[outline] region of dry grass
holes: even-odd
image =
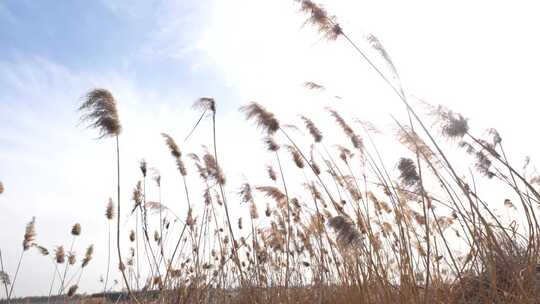
[[[464,117],[445,108],[426,105],[429,115],[420,117],[418,109],[411,106],[400,86],[396,86],[347,36],[334,17],[311,1],[298,1],[310,24],[331,41],[343,37],[379,74],[406,106],[410,120],[404,123],[396,121],[396,145],[402,145],[408,153],[391,164],[383,162],[375,138],[380,132],[369,122],[360,121],[353,125],[337,111],[328,108],[329,117],[349,140],[345,143],[330,143],[338,149],[328,151],[323,133],[310,118],[299,116],[309,135],[301,139],[291,137],[274,114],[258,103],[252,102],[239,109],[264,132],[263,141],[275,160],[272,165],[260,164],[261,172],[270,177],[267,184],[253,186],[248,182],[242,184],[238,193],[240,201],[250,209],[248,218],[232,219],[228,210],[227,180],[219,161],[215,130],[216,100],[204,96],[194,106],[204,112],[190,134],[210,112],[214,133],[207,136],[213,151],[207,149],[201,154],[183,152],[170,134],[161,134],[182,178],[187,212],[177,216],[159,201],[146,201],[146,186],[161,188],[159,172],[153,170],[155,185],[146,185],[147,162],[138,163],[142,175],[133,192],[134,207],[129,216],[136,217],[135,226],[125,231],[120,230],[120,197],[118,188],[117,247],[124,283],[108,284],[109,268],[104,284],[104,294],[79,299],[76,294],[84,268],[92,261],[93,247],[88,247],[79,267],[67,277],[68,269],[75,266],[74,243],[81,233],[81,225],[75,224],[71,231],[73,238],[69,252],[59,245],[52,258],[45,247],[37,245],[34,219],[27,225],[21,257],[30,247],[35,247],[55,265],[51,287],[58,281],[58,295],[89,303],[113,302],[118,299],[128,302],[177,303],[539,303],[537,261],[540,249],[540,229],[536,214],[540,201],[540,195],[536,189],[539,177],[528,174],[526,168],[515,169],[508,161],[500,135],[492,129],[484,139],[474,135]],[[81,108],[85,112],[82,118],[99,131],[100,137],[116,137],[117,151],[121,127],[115,99],[109,91],[98,89],[88,93]],[[476,184],[485,178],[507,190],[509,199],[503,199],[505,207],[520,210],[512,221],[501,221],[476,190]],[[442,148],[448,143],[454,144],[475,157],[476,172],[466,179]],[[388,54],[374,36],[368,36],[367,41],[398,74]],[[11,280],[1,265],[0,278],[9,299],[17,274]],[[113,203],[110,199],[105,212],[108,224],[112,221],[115,213]],[[130,239],[129,255],[121,252],[119,238]],[[191,193],[190,183],[198,183],[203,195]],[[306,81],[306,88],[323,91],[322,85]],[[158,217],[160,227],[150,227],[149,218]],[[127,294],[110,293],[114,290],[127,289]],[[456,251],[457,244],[466,249],[465,253]],[[428,122],[439,129],[427,128]],[[63,274],[58,271],[61,264],[64,268]],[[0,194],[5,189],[0,182]],[[173,220],[182,224],[174,227]]]

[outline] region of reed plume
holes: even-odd
[[[418,174],[416,166],[413,160],[409,158],[401,158],[398,163],[398,168],[400,172],[400,179],[405,186],[417,186],[420,181],[420,177]]]
[[[194,103],[193,107],[196,108],[204,110],[202,111],[207,111],[216,112],[216,107],[214,98],[208,97],[201,97]]]
[[[273,152],[277,152],[280,148],[280,147],[275,141],[273,138],[274,137],[267,136],[269,137],[265,137],[263,140],[266,146],[267,150]]]
[[[272,166],[268,165],[266,168],[267,170],[268,176],[271,180],[275,181],[277,180],[277,176],[275,171],[274,170]]]
[[[367,41],[371,46],[371,47],[377,51],[385,61],[392,72],[397,78],[398,76],[397,70],[389,54],[383,46],[382,44],[377,37],[372,34],[369,34],[365,37]]]
[[[141,172],[143,175],[143,177],[146,177],[147,173],[147,163],[145,159],[141,159],[139,162],[139,167],[141,171]]]
[[[88,127],[97,129],[99,132],[101,138],[118,136],[122,130],[116,105],[116,101],[112,94],[107,89],[94,89],[85,95],[83,104],[79,107],[79,111],[83,112],[80,120],[88,123]]]
[[[274,116],[274,114],[268,111],[261,105],[255,102],[251,102],[250,104],[241,107],[240,109],[246,116],[246,120],[254,120],[257,126],[269,135],[271,135],[279,129],[280,125],[278,120]]]
[[[295,164],[298,168],[303,169],[305,165],[302,157],[296,148],[292,146],[288,145],[287,144],[287,148],[292,157]]]
[[[325,90],[325,88],[324,86],[311,81],[310,81],[303,83],[304,87],[305,87],[312,90]]]
[[[75,223],[77,224],[74,224],[72,228],[71,233],[74,236],[79,236],[81,233],[81,225],[79,223]]]
[[[356,248],[360,245],[363,238],[362,235],[355,226],[355,224],[348,218],[342,215],[341,215],[330,218],[328,221],[329,226],[333,228],[337,235],[336,239],[338,243],[342,247],[347,249],[352,248]]]
[[[304,116],[300,116],[303,121],[306,127],[312,136],[313,138],[316,143],[321,142],[323,138],[322,133],[316,126],[311,119],[308,118]]]
[[[69,289],[67,294],[69,298],[70,297],[73,297],[75,294],[78,288],[78,285],[72,285]]]
[[[206,152],[203,157],[203,159],[208,177],[216,181],[219,185],[224,185],[226,182],[225,176],[222,170],[219,166],[214,156],[207,151]]]
[[[300,3],[300,8],[302,12],[306,14],[308,18],[305,22],[305,24],[310,24],[317,28],[318,32],[322,35],[329,40],[335,40],[343,33],[341,27],[337,22],[335,16],[330,16],[325,9],[321,6],[316,4],[312,1],[308,0],[295,0]]]
[[[114,216],[114,204],[111,198],[109,198],[109,201],[106,207],[106,210],[105,215],[108,220],[112,220]]]
[[[92,245],[90,245],[86,250],[85,255],[82,261],[81,267],[83,268],[87,266],[92,259],[93,254],[94,250],[94,246]]]
[[[246,203],[250,203],[253,202],[254,198],[253,199],[252,189],[250,184],[246,182],[245,184],[244,182],[240,188],[239,194],[242,201],[242,202]]]
[[[11,283],[10,276],[4,271],[0,271],[0,282],[6,286],[11,285]]]
[[[182,176],[186,176],[187,172],[184,164],[181,158],[181,154],[182,155],[178,146],[174,140],[171,136],[165,133],[160,134],[165,138],[166,145],[167,145],[171,154],[174,158],[176,162],[177,168]]]
[[[70,251],[69,253],[68,251],[68,264],[70,265],[74,265],[76,262],[76,257],[75,252]]]
[[[264,195],[273,199],[277,202],[281,204],[282,204],[287,201],[286,200],[286,195],[283,193],[277,188],[273,186],[257,186],[256,189],[261,192],[265,194]]]
[[[452,111],[442,106],[434,106],[424,103],[424,104],[428,109],[429,113],[427,114],[435,118],[436,123],[440,125],[442,134],[450,139],[457,139],[461,138],[466,135],[469,130],[468,120],[460,114]]]
[[[32,246],[35,240],[36,233],[35,228],[35,217],[33,217],[31,221],[26,225],[24,237],[23,242],[23,250],[26,251]]]
[[[334,118],[338,124],[342,129],[346,135],[350,138],[351,142],[356,149],[363,150],[364,144],[363,146],[363,141],[361,137],[355,133],[348,123],[345,121],[337,111],[331,109],[327,109]]]
[[[55,250],[55,257],[56,263],[61,264],[63,264],[65,261],[65,252],[63,246],[58,246]]]
[[[48,256],[49,254],[49,250],[46,248],[40,245],[35,244],[34,247],[38,249],[37,250],[41,253],[40,254],[44,256]]]
[[[171,136],[165,133],[161,133],[161,134],[165,139],[166,144],[172,156],[176,159],[180,158],[181,156],[182,155],[178,146],[174,140]]]

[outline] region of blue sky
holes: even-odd
[[[179,89],[189,92],[222,92],[224,89],[218,72],[210,66],[204,64],[204,56],[196,47],[197,40],[203,29],[211,2],[193,2],[187,1],[173,2],[147,1],[143,2],[129,1],[60,1],[52,4],[46,1],[3,1],[0,5],[0,37],[3,41],[0,56],[4,62],[19,61],[28,58],[35,58],[59,64],[67,69],[82,73],[91,71],[93,74],[106,73],[113,70],[127,78],[138,87],[151,89],[167,94]]]
[[[218,145],[222,150],[222,163],[230,181],[227,191],[233,194],[245,178],[254,183],[265,181],[261,176],[269,159],[261,150],[260,135],[236,110],[251,99],[263,103],[286,123],[298,123],[299,112],[315,120],[332,143],[344,140],[322,108],[328,105],[339,110],[349,118],[369,119],[393,134],[391,114],[400,117],[404,110],[385,85],[343,40],[326,43],[310,28],[302,25],[304,20],[293,1],[241,0],[189,1],[138,1],[134,0],[62,1],[5,0],[0,2],[0,178],[7,190],[0,197],[0,221],[11,228],[0,230],[0,247],[11,273],[20,252],[19,246],[26,222],[36,215],[39,242],[50,248],[68,242],[70,225],[78,221],[84,226],[78,252],[92,242],[96,247],[96,256],[80,289],[89,292],[100,291],[99,277],[104,270],[103,250],[106,232],[102,213],[108,198],[115,193],[114,163],[111,140],[95,140],[95,133],[79,125],[77,109],[82,95],[93,87],[106,87],[116,96],[124,130],[122,135],[123,197],[127,198],[139,177],[137,161],[144,157],[163,175],[165,204],[179,212],[183,211],[178,175],[158,133],[167,132],[181,142],[199,114],[191,108],[193,101],[202,96],[215,97],[218,103]],[[427,0],[385,0],[354,2],[347,0],[322,1],[361,46],[365,34],[373,33],[382,41],[397,67],[409,94],[436,104],[443,104],[465,114],[477,130],[498,126],[513,160],[520,163],[526,155],[539,156],[537,142],[523,139],[537,137],[535,124],[539,108],[540,92],[536,89],[540,67],[539,19],[533,2],[519,1],[511,5],[504,2],[459,0],[442,4]],[[52,269],[43,266],[43,259],[33,252],[26,256],[15,292],[19,295],[39,295],[47,293]],[[201,144],[209,144],[209,123],[203,122],[192,140],[181,145],[186,152],[201,151]],[[309,92],[302,87],[304,81],[315,81],[328,87],[324,94]],[[383,151],[393,163],[400,152],[392,147]],[[234,210],[235,216],[246,210]]]

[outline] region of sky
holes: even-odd
[[[308,26],[295,1],[226,0],[196,1],[180,0],[54,1],[2,0],[0,5],[0,178],[6,189],[0,197],[0,221],[6,229],[0,229],[0,247],[7,272],[13,273],[20,253],[25,224],[35,215],[38,242],[49,248],[72,243],[69,233],[74,222],[81,222],[82,234],[74,246],[79,254],[92,242],[96,248],[95,259],[84,274],[80,291],[92,293],[100,290],[99,276],[103,274],[107,227],[104,211],[108,198],[115,195],[114,144],[110,139],[96,140],[97,134],[79,123],[77,109],[85,93],[96,87],[108,88],[116,97],[124,131],[121,137],[123,204],[130,206],[130,192],[139,178],[138,160],[144,158],[163,175],[164,204],[181,212],[181,181],[159,133],[170,133],[186,152],[202,151],[201,144],[211,145],[211,125],[206,119],[188,142],[182,142],[200,114],[191,106],[198,97],[214,97],[217,103],[218,145],[224,170],[230,179],[227,191],[234,193],[243,180],[258,182],[268,157],[262,154],[261,135],[237,110],[249,101],[258,101],[276,114],[283,122],[298,123],[298,113],[315,119],[324,129],[334,126],[323,107],[332,106],[351,118],[369,119],[384,129],[393,129],[391,116],[404,117],[403,107],[382,80],[342,38],[329,43]],[[487,128],[496,127],[501,134],[513,161],[519,164],[526,156],[539,157],[536,126],[540,95],[536,88],[540,69],[537,5],[534,1],[484,1],[372,0],[356,1],[334,0],[321,3],[337,18],[345,32],[372,56],[378,58],[363,38],[370,33],[378,37],[391,57],[409,97],[447,106],[468,117],[472,128],[480,134]],[[25,254],[14,291],[15,296],[47,295],[54,265],[32,250]],[[324,92],[308,91],[301,85],[311,80],[327,87]],[[342,134],[329,132],[327,138],[336,142],[343,141]],[[393,152],[388,150],[388,157],[395,162]],[[156,196],[156,189],[150,189],[149,196]]]

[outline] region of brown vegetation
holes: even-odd
[[[132,198],[134,206],[129,215],[137,218],[135,226],[125,232],[120,229],[120,190],[118,185],[117,216],[117,250],[125,287],[132,302],[203,303],[539,303],[537,259],[540,252],[540,229],[536,214],[540,201],[537,185],[539,178],[509,164],[500,135],[491,128],[487,138],[477,137],[470,129],[466,118],[445,108],[426,105],[429,115],[421,118],[417,108],[411,106],[402,88],[392,82],[346,34],[335,18],[310,0],[298,1],[308,20],[322,35],[332,41],[343,37],[378,73],[405,106],[410,119],[405,123],[396,121],[397,141],[410,152],[390,165],[384,163],[374,137],[379,132],[368,122],[350,123],[334,109],[328,109],[329,117],[349,140],[328,151],[323,133],[312,120],[304,116],[299,117],[310,135],[300,140],[293,139],[273,113],[258,103],[252,102],[239,109],[263,131],[263,141],[275,160],[273,165],[260,164],[261,170],[269,179],[266,185],[253,185],[245,181],[238,192],[240,204],[249,208],[249,218],[233,218],[229,208],[237,200],[226,195],[227,180],[218,157],[216,142],[216,101],[208,96],[198,100],[194,106],[203,112],[191,134],[207,113],[211,114],[213,133],[207,137],[212,147],[201,154],[182,152],[172,136],[162,133],[166,145],[182,178],[186,212],[177,216],[159,201],[146,201],[147,162],[140,161],[141,180],[135,187]],[[100,137],[115,137],[120,158],[118,141],[121,127],[114,97],[108,90],[98,89],[88,93],[82,106],[84,120],[99,131]],[[80,224],[72,227],[73,242],[68,252],[61,245],[55,249],[53,278],[61,280],[59,295],[75,296],[82,272],[92,258],[93,246],[87,248],[76,280],[66,278],[68,267],[75,264],[74,241],[81,233]],[[482,179],[490,179],[506,189],[518,204],[514,205],[510,199],[502,200],[507,208],[518,208],[523,215],[510,223],[501,220],[476,191],[476,184]],[[475,158],[477,173],[465,179],[443,148],[443,142],[456,143]],[[26,228],[22,254],[34,245],[47,257],[49,251],[35,243],[35,223],[33,219]],[[372,35],[367,40],[391,67],[396,77],[397,71],[380,42]],[[0,277],[9,299],[17,274],[12,281],[2,268]],[[148,218],[158,214],[159,222],[151,240]],[[129,255],[122,255],[120,238],[130,239]],[[114,205],[110,199],[105,212],[109,224],[114,215]],[[202,184],[203,193],[193,194],[188,182]],[[306,88],[322,91],[324,86],[306,81]],[[303,180],[290,178],[283,172],[298,172]],[[110,292],[108,267],[103,294]],[[457,252],[455,243],[468,249],[465,253]],[[439,132],[425,126],[427,121],[438,127]],[[156,172],[154,180],[159,189],[161,176]],[[65,263],[64,274],[58,273],[58,265]],[[171,225],[171,219],[181,223],[180,227]],[[173,246],[165,247],[170,237]],[[139,257],[139,246],[145,249]],[[100,301],[114,300],[103,297]]]

